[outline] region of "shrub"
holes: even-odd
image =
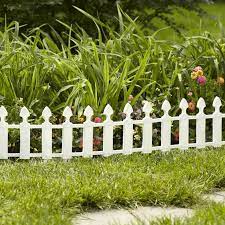
[[[57,40],[57,44],[40,28],[35,28],[29,36],[21,36],[19,30],[19,24],[15,22],[11,23],[0,35],[0,87],[1,103],[7,106],[10,113],[8,120],[14,122],[19,122],[18,113],[19,108],[23,105],[27,106],[32,113],[31,119],[37,122],[43,109],[48,104],[55,114],[52,120],[57,123],[62,122],[61,112],[68,104],[76,114],[75,121],[79,121],[84,108],[88,105],[92,106],[97,116],[101,114],[105,106],[109,103],[115,110],[116,120],[120,117],[124,106],[129,100],[135,108],[134,118],[139,118],[142,114],[141,109],[143,100],[149,100],[155,104],[157,110],[153,113],[157,116],[163,115],[160,109],[163,100],[167,98],[173,106],[171,112],[174,116],[179,113],[178,104],[183,97],[187,98],[194,106],[200,96],[204,97],[210,106],[213,99],[217,94],[224,102],[225,43],[223,39],[215,40],[210,34],[206,33],[200,36],[186,38],[183,43],[174,45],[167,41],[157,41],[154,35],[146,36],[135,21],[126,14],[119,10],[121,16],[119,22],[121,32],[115,32],[107,25],[80,10],[88,17],[93,19],[97,26],[98,31],[98,38],[94,40],[81,28],[72,28],[61,22],[69,31],[63,35],[68,38],[66,43],[56,31],[53,31]],[[204,85],[199,85],[197,78],[193,79],[192,71],[197,66],[201,66],[206,78]],[[108,29],[109,37],[103,42],[101,33],[98,24]],[[206,111],[211,111],[213,107],[208,107]],[[197,113],[195,108],[192,112]]]
[[[186,1],[180,0],[171,0],[167,1],[163,0],[119,0],[121,1],[113,0],[85,0],[87,1],[79,0],[41,0],[37,1],[23,0],[1,0],[1,5],[4,6],[0,8],[0,17],[4,18],[6,14],[8,22],[16,20],[23,24],[28,24],[27,28],[39,26],[45,23],[48,23],[59,31],[63,31],[63,28],[57,24],[56,19],[63,21],[68,24],[77,24],[87,30],[89,34],[95,35],[97,30],[93,29],[93,24],[84,16],[74,9],[73,6],[76,6],[98,18],[117,29],[120,27],[115,25],[117,14],[117,1],[121,5],[125,12],[132,16],[134,18],[138,16],[144,26],[156,29],[152,21],[156,17],[161,19],[166,24],[173,27],[177,31],[179,32],[176,21],[169,16],[179,7],[196,12],[199,14],[203,13],[199,5],[200,2],[209,2],[206,0],[190,0]]]

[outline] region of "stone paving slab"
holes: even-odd
[[[158,219],[158,218],[169,217],[172,219],[177,218],[184,218],[189,217],[193,215],[193,210],[189,209],[181,208],[177,208],[147,207],[138,207],[137,209],[127,210],[123,209],[115,210],[105,210],[96,212],[88,213],[83,214],[73,220],[73,224],[76,225],[111,225],[113,224],[126,225],[138,220],[144,222],[142,223],[148,225],[150,220],[152,221]]]
[[[183,219],[193,216],[194,212],[192,209],[185,208],[165,207],[166,208],[160,207],[137,207],[139,208],[128,210],[124,209],[112,210],[105,210],[94,212],[85,213],[73,219],[73,225],[116,225],[114,224],[125,225],[130,224],[135,221],[142,221],[142,223],[148,225],[150,220],[151,221],[158,219],[161,219],[165,217],[168,217],[172,219],[178,218]],[[201,197],[205,200],[213,201],[217,203],[225,203],[225,191],[218,191],[220,192],[215,192],[211,194],[206,194]]]
[[[211,194],[209,194],[203,195],[203,199],[205,200],[208,200],[213,201],[217,203],[225,203],[225,191],[221,191],[219,192],[215,192]]]

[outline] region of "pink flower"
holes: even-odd
[[[99,117],[96,117],[94,120],[95,123],[101,123],[102,121],[103,120]]]
[[[194,68],[193,71],[196,72],[200,70],[203,70],[201,66],[198,66]]]
[[[197,79],[197,83],[202,86],[205,85],[206,81],[206,77],[204,76],[199,76]]]
[[[189,91],[187,95],[190,96],[194,95],[193,94],[193,92]]]
[[[94,137],[93,144],[95,146],[97,146],[101,144],[102,140],[102,138],[98,137]]]

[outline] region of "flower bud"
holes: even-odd
[[[204,75],[202,70],[199,70],[196,72],[198,77],[201,76],[203,76]]]
[[[192,101],[188,103],[188,109],[190,112],[194,112],[196,108],[196,105],[194,101]]]
[[[79,119],[79,122],[83,123],[85,121],[84,117],[79,117],[78,121]]]
[[[219,85],[223,85],[224,83],[224,78],[221,76],[217,78],[217,82]]]
[[[201,76],[197,78],[197,83],[202,86],[206,84],[206,77],[205,76]]]
[[[194,72],[196,72],[200,70],[202,71],[203,70],[201,66],[198,66],[194,68],[193,71]]]
[[[198,76],[197,72],[193,72],[191,73],[191,77],[194,81]]]
[[[101,123],[102,121],[103,120],[99,117],[96,117],[94,120],[95,123]]]

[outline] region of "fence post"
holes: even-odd
[[[73,115],[71,110],[70,107],[67,106],[64,110],[63,113],[64,118],[65,116],[65,122],[63,123],[62,138],[62,156],[64,160],[67,160],[72,158],[72,148],[73,136],[73,132],[72,123],[70,121],[70,117]]]
[[[126,118],[124,119],[123,134],[123,148],[124,154],[130,154],[132,153],[133,145],[133,122],[131,118],[131,114],[133,111],[133,110],[132,106],[128,103],[127,103],[124,108],[124,111],[122,111],[126,114]]]
[[[168,100],[165,100],[162,105],[162,110],[164,111],[164,115],[162,116],[161,133],[161,143],[162,151],[166,151],[170,149],[171,141],[171,119],[169,115],[169,111],[171,108],[170,104]]]
[[[151,153],[152,151],[152,119],[150,118],[150,114],[153,110],[152,105],[150,102],[145,102],[144,106],[143,107],[143,111],[145,114],[145,116],[143,120],[143,143],[142,145],[143,149],[143,153]]]
[[[23,107],[20,112],[20,117],[22,117],[22,122],[20,124],[20,158],[23,159],[30,159],[30,124],[28,122],[28,117],[31,115],[26,107]]]
[[[49,117],[50,118],[52,114],[50,109],[47,107],[45,107],[42,113],[42,117],[44,118],[44,123],[42,123],[42,157],[47,160],[52,158],[52,125],[49,121]]]
[[[199,148],[203,148],[205,147],[206,137],[205,132],[206,124],[206,120],[204,110],[205,106],[206,106],[205,102],[203,98],[200,98],[197,103],[197,107],[199,110],[198,114],[196,116],[196,147]]]
[[[108,156],[112,154],[113,150],[113,121],[111,119],[111,115],[113,114],[113,110],[111,106],[109,105],[107,105],[104,110],[103,114],[106,115],[106,120],[104,121],[103,134],[103,148],[104,156]]]
[[[179,117],[179,147],[184,150],[187,149],[188,149],[189,137],[189,122],[187,112],[186,112],[188,107],[188,103],[184,97],[181,101],[179,106],[182,111]]]
[[[93,122],[91,120],[92,117],[94,113],[93,114],[93,109],[89,106],[87,106],[84,112],[84,114],[86,117],[86,121],[84,122],[83,139],[83,156],[86,157],[92,157],[93,155]]]
[[[8,124],[5,120],[6,116],[8,115],[7,111],[4,106],[1,106],[0,109],[0,119],[1,117],[0,126],[0,159],[8,159]]]
[[[215,112],[213,114],[213,146],[216,147],[220,147],[222,144],[222,113],[220,112],[220,108],[222,104],[221,105],[221,101],[219,97],[215,97],[214,101],[213,102],[213,107],[215,108]]]

